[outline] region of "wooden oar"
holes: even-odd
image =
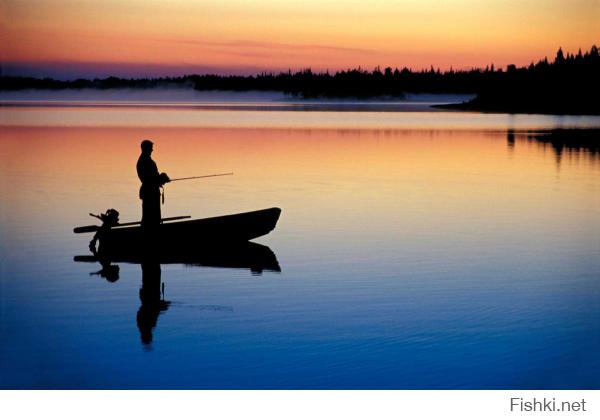
[[[87,226],[83,226],[74,228],[74,233],[86,233],[95,232],[99,230],[101,226],[93,225],[89,225]],[[191,216],[179,216],[166,218],[161,219],[162,222],[167,221],[171,221],[191,218]],[[130,222],[126,223],[118,224],[112,227],[132,226],[141,224],[141,220],[136,222]]]

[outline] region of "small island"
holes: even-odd
[[[553,62],[544,59],[525,67],[518,68],[510,64],[505,71],[492,73],[480,87],[475,98],[467,102],[459,104],[439,105],[439,108],[475,111],[516,113],[567,114],[600,114],[600,86],[597,81],[600,70],[600,55],[597,47],[593,45],[589,52],[565,55],[560,48]]]

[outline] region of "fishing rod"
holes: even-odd
[[[222,176],[233,175],[233,171],[229,173],[223,173],[206,175],[198,176],[187,177],[171,179],[167,182],[170,182],[188,180],[204,178],[215,177]],[[162,204],[164,204],[165,198],[164,190],[164,186],[162,185],[160,186],[161,192],[161,200]]]
[[[224,173],[207,175],[199,176],[186,177],[180,178],[170,179],[170,182],[186,180],[196,179],[212,177],[224,176],[233,175],[233,172],[229,172],[231,173]]]

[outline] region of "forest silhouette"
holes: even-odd
[[[483,69],[455,70],[426,69],[415,71],[405,67],[401,69],[388,67],[382,70],[379,66],[370,72],[360,68],[334,72],[313,72],[310,68],[295,72],[263,73],[252,76],[220,75],[211,74],[147,79],[129,79],[110,77],[103,79],[62,81],[47,78],[43,79],[4,76],[0,78],[0,90],[41,89],[70,89],[93,88],[98,89],[176,87],[189,87],[201,91],[219,90],[224,91],[278,91],[301,99],[336,98],[402,98],[411,93],[440,93],[477,94],[470,102],[441,106],[445,108],[498,112],[526,112],[568,114],[600,114],[598,74],[600,74],[600,57],[598,49],[594,44],[586,53],[579,50],[577,54],[566,54],[559,48],[553,61],[546,58],[524,67],[509,65],[504,69],[491,65]]]

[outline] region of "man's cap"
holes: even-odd
[[[147,149],[152,147],[153,143],[152,141],[146,139],[141,142],[141,148],[143,149]]]

